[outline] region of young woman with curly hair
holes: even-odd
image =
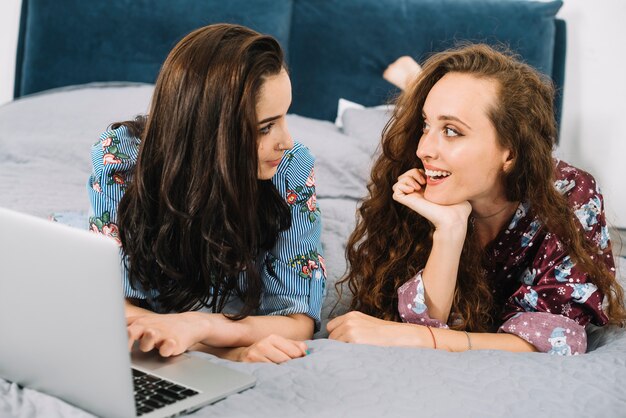
[[[88,182],[92,207],[91,230],[113,237],[121,244],[125,258],[124,283],[130,347],[136,342],[142,351],[158,350],[162,356],[177,355],[189,349],[205,350],[233,360],[282,362],[306,354],[305,339],[310,339],[319,323],[325,276],[320,240],[321,222],[316,202],[313,157],[305,147],[292,140],[284,118],[291,103],[291,85],[280,46],[275,39],[238,25],[220,24],[202,27],[183,38],[170,52],[158,76],[148,116],[113,125],[92,148],[93,172]]]
[[[553,158],[552,151],[557,132],[553,109],[554,91],[552,84],[531,67],[486,45],[468,45],[433,55],[398,100],[391,120],[383,131],[382,152],[373,167],[367,197],[359,208],[357,225],[347,244],[348,274],[339,284],[346,283],[353,294],[351,312],[328,322],[330,338],[348,342],[438,348],[454,351],[481,349],[548,352],[554,354],[580,354],[586,351],[585,325],[625,324],[623,291],[615,277],[615,271],[601,193],[592,175]]]

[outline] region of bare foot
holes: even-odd
[[[383,74],[383,78],[394,85],[403,90],[414,80],[421,70],[420,66],[414,59],[409,56],[401,56],[387,67]]]

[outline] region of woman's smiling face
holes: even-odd
[[[423,163],[427,177],[427,183],[424,195],[426,199],[435,203],[447,205],[468,201],[475,207],[484,203],[488,204],[504,199],[503,173],[511,163],[509,150],[501,147],[497,139],[497,133],[488,115],[497,102],[498,84],[493,80],[460,73],[447,73],[430,90],[423,107],[424,128],[417,149],[417,155]]]

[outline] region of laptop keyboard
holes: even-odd
[[[134,384],[136,411],[137,411],[137,417],[181,400],[195,395],[200,393],[192,389],[178,385],[173,382],[146,373],[132,368]]]

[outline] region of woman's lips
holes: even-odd
[[[438,185],[444,182],[449,176],[439,178],[435,179],[433,177],[427,176],[426,175],[426,179],[427,185],[432,186]]]
[[[428,185],[436,185],[440,184],[448,178],[452,173],[446,170],[442,170],[435,167],[429,166],[425,166],[424,173],[426,177]]]
[[[277,167],[280,163],[282,160],[282,158],[279,158],[279,159],[271,161],[268,161],[267,164],[273,167]]]

